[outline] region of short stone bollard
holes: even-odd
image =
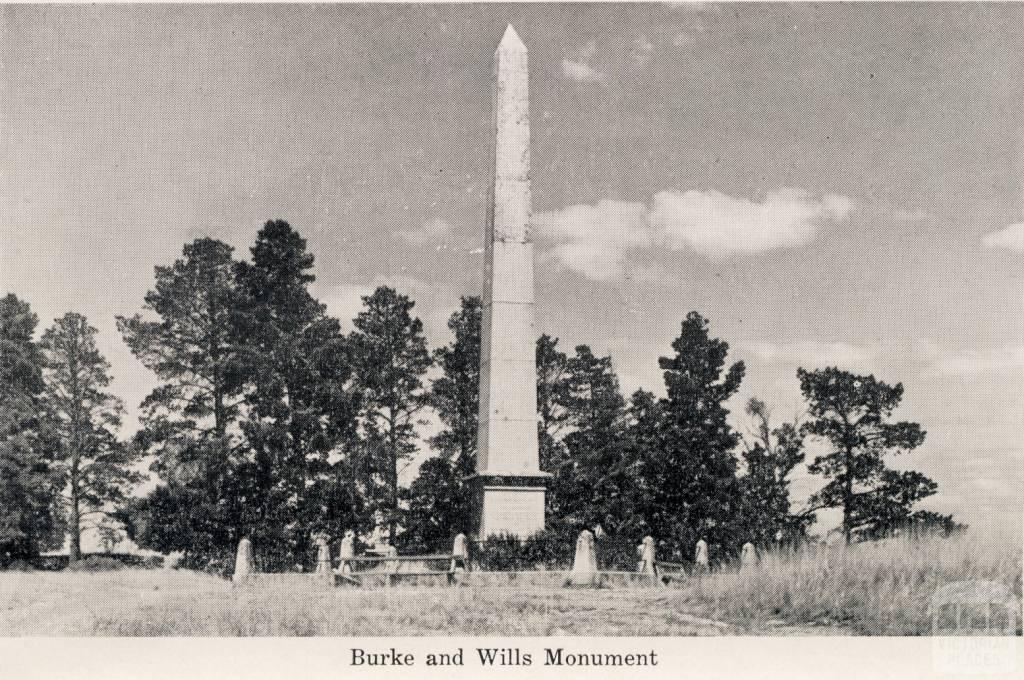
[[[317,546],[317,563],[315,573],[318,576],[326,578],[332,576],[330,551],[328,541],[328,536],[324,534],[317,534],[313,536],[314,541]]]
[[[234,584],[244,584],[254,571],[253,562],[253,553],[251,543],[247,537],[243,537],[239,543],[236,555],[235,566],[232,580]]]
[[[650,536],[646,536],[640,546],[640,555],[639,572],[645,574],[652,576],[656,576],[656,556],[654,539]]]
[[[747,572],[756,566],[757,562],[757,554],[755,546],[752,543],[748,542],[742,546],[740,565],[740,573]]]
[[[343,575],[352,573],[352,564],[348,561],[355,557],[354,532],[350,529],[345,532],[341,542],[339,554],[339,564],[337,573]]]
[[[384,543],[383,545],[378,546],[378,550],[387,558],[394,558],[398,557],[398,552],[396,548],[388,543]],[[394,559],[389,559],[386,563],[386,570],[390,573],[398,573],[399,569],[399,562]]]
[[[467,538],[464,533],[459,533],[455,538],[453,543],[452,556],[450,571],[453,573],[457,571],[468,571],[468,551]]]
[[[577,540],[573,567],[570,579],[571,583],[579,585],[590,585],[596,583],[598,573],[593,533],[588,530],[582,530]]]
[[[700,539],[696,546],[694,564],[694,572],[697,574],[707,574],[710,570],[708,552],[708,545],[704,539]]]

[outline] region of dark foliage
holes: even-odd
[[[848,543],[855,533],[883,535],[910,520],[913,504],[935,493],[937,484],[916,471],[899,471],[888,468],[883,459],[887,455],[909,451],[923,443],[926,434],[917,423],[888,421],[904,396],[902,383],[891,386],[870,375],[860,376],[833,367],[813,371],[797,370],[802,392],[807,402],[811,420],[804,425],[805,431],[831,447],[830,451],[816,457],[808,467],[811,473],[824,476],[827,484],[810,499],[810,509],[839,508],[843,511],[843,529]]]
[[[680,336],[671,344],[676,355],[660,358],[659,363],[664,372],[667,396],[656,404],[642,393],[634,397],[635,432],[642,443],[638,468],[643,479],[646,532],[667,542],[673,555],[689,554],[702,537],[713,551],[720,554],[736,551],[740,544],[740,490],[734,451],[740,438],[728,423],[725,402],[736,393],[746,370],[742,361],[725,368],[729,344],[710,336],[708,321],[696,312],[690,312],[682,323]]]
[[[343,523],[351,521],[356,504],[337,479],[343,468],[331,463],[331,453],[354,435],[358,402],[349,383],[353,379],[351,350],[340,332],[340,325],[310,293],[314,257],[306,251],[306,241],[284,220],[272,220],[263,225],[251,250],[253,261],[238,263],[235,268],[240,301],[233,332],[244,371],[244,415],[239,426],[247,443],[245,462],[238,466],[238,484],[246,499],[236,526],[252,539],[257,560],[264,559],[275,565],[301,562],[311,545],[311,536],[321,531],[338,531]]]
[[[740,478],[742,497],[742,542],[750,541],[761,549],[794,545],[804,538],[808,527],[815,517],[804,513],[794,513],[791,508],[789,474],[805,459],[803,431],[794,423],[785,423],[775,428],[771,426],[769,409],[761,400],[751,399],[747,406],[747,412],[754,420],[756,433],[751,442],[747,442],[742,453],[745,474]]]
[[[470,559],[475,570],[492,571],[527,571],[540,569],[551,570],[564,570],[571,567],[574,554],[575,540],[567,541],[565,535],[556,530],[549,529],[533,535],[525,539],[507,535],[494,535],[481,542],[471,542]]]
[[[118,317],[118,328],[133,354],[154,373],[160,384],[142,402],[141,428],[134,439],[139,450],[153,458],[152,469],[164,483],[146,498],[131,501],[117,513],[129,536],[143,547],[165,552],[183,551],[190,560],[202,562],[206,556],[232,550],[240,535],[236,503],[245,502],[245,495],[239,496],[237,468],[245,459],[245,440],[238,426],[243,406],[244,369],[235,331],[240,300],[231,246],[211,239],[200,239],[184,246],[182,257],[168,267],[157,266],[155,287],[145,295],[144,310],[156,318]]]
[[[444,553],[450,551],[455,536],[460,533],[469,534],[471,528],[470,505],[467,486],[455,462],[442,457],[426,460],[421,466],[418,475],[404,495],[407,501],[405,530],[399,537],[398,546],[404,553]]]
[[[382,286],[363,298],[363,309],[355,320],[356,331],[349,336],[352,351],[355,389],[359,395],[360,470],[370,510],[386,524],[392,541],[396,538],[401,517],[399,474],[401,464],[411,458],[416,450],[416,429],[421,411],[429,405],[430,397],[424,385],[424,375],[432,364],[421,321],[411,313],[416,303],[391,288]]]
[[[44,333],[40,344],[46,360],[43,406],[44,420],[43,436],[63,491],[60,506],[63,521],[70,539],[69,548],[71,561],[78,560],[81,553],[81,533],[88,528],[110,529],[103,521],[109,519],[110,511],[125,501],[129,492],[144,478],[132,467],[138,460],[137,449],[119,440],[117,435],[124,409],[121,400],[107,390],[111,382],[109,373],[110,365],[96,347],[96,331],[83,316],[69,311]]]
[[[465,479],[475,472],[477,451],[477,434],[479,405],[481,305],[479,297],[462,297],[460,310],[452,314],[447,324],[453,335],[451,343],[434,351],[434,359],[443,374],[432,383],[428,401],[445,427],[428,442],[439,455],[421,465],[419,475],[404,495],[407,505],[405,516],[405,531],[400,538],[400,547],[407,551],[416,548],[429,552],[449,550],[455,534],[470,532],[472,524],[471,511],[471,488]]]
[[[38,319],[27,304],[12,294],[0,299],[0,567],[33,557],[43,550],[60,545],[62,534],[56,502],[60,492],[60,479],[41,441],[41,396],[44,386],[42,375],[44,360],[38,346],[32,339]]]
[[[101,556],[90,556],[83,559],[75,560],[69,562],[67,569],[74,572],[93,572],[123,570],[126,565],[122,562],[114,558]]]

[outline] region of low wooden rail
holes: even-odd
[[[383,556],[368,556],[350,557],[339,560],[346,563],[353,562],[374,562],[393,561],[397,562],[406,561],[423,561],[452,560],[456,556],[444,554],[433,554],[435,555],[415,556]]]
[[[655,561],[655,568],[658,577],[666,584],[674,580],[682,580],[687,578],[685,563],[679,563],[659,561]]]
[[[381,564],[394,565],[394,570],[390,569],[383,571],[354,570],[347,572],[334,571],[336,577],[335,584],[339,580],[354,585],[362,585],[362,578],[372,579],[383,579],[388,587],[405,577],[437,577],[444,578],[449,585],[454,584],[455,568],[459,563],[465,571],[468,567],[466,558],[450,554],[436,554],[416,556],[408,555],[404,556],[370,555],[346,558],[338,560],[339,570],[345,565],[353,565],[364,564],[376,565]],[[449,563],[446,569],[437,571],[430,571],[424,570],[412,572],[407,571],[403,572],[397,570],[399,564],[405,562],[431,562],[444,561]]]

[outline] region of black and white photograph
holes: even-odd
[[[472,4],[3,4],[0,18],[0,638],[377,638],[375,646],[338,646],[344,667],[455,666],[485,674],[501,667],[560,667],[568,674],[664,668],[667,651],[645,643],[628,652],[594,638],[929,638],[938,644],[926,663],[963,672],[1019,672],[1024,511],[1024,5],[1012,3],[681,3]],[[434,637],[433,653],[405,652],[388,639]],[[939,644],[972,637],[996,646],[974,656]],[[488,644],[486,639],[532,638],[529,649]]]

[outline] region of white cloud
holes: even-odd
[[[671,1],[663,3],[670,8],[681,11],[694,13],[717,14],[721,14],[723,9],[722,5],[718,3],[710,2],[706,0],[683,0],[681,1]]]
[[[534,217],[535,230],[556,244],[549,254],[567,267],[595,280],[610,280],[623,275],[623,264],[628,250],[649,247],[653,240],[647,217],[647,208],[643,203],[611,200],[603,200],[594,205],[575,205],[562,210],[540,213]]]
[[[568,78],[577,82],[592,83],[604,83],[606,78],[605,74],[596,70],[586,63],[563,59],[562,64],[563,74]]]
[[[345,284],[334,286],[325,294],[321,295],[320,298],[327,308],[328,313],[339,320],[344,332],[352,328],[352,322],[363,308],[362,297],[372,294],[376,286],[370,283],[363,284]]]
[[[753,356],[762,361],[790,366],[799,366],[810,370],[832,366],[856,372],[873,373],[878,371],[876,353],[871,349],[844,342],[827,342],[806,340],[786,343],[753,342],[740,344],[738,349]]]
[[[1024,371],[1024,345],[1006,345],[981,350],[971,349],[954,350],[942,346],[931,340],[923,339],[917,341],[915,349],[919,357],[923,358],[932,369],[943,375],[956,376],[968,376],[989,373],[1010,372],[1015,373]]]
[[[717,191],[661,191],[649,203],[603,200],[593,205],[578,205],[537,215],[534,223],[539,237],[553,243],[549,255],[568,268],[596,280],[609,280],[621,277],[627,254],[633,250],[659,248],[670,251],[693,250],[714,258],[721,258],[733,253],[751,253],[806,244],[812,239],[821,223],[846,217],[852,208],[852,201],[847,197],[829,194],[817,199],[802,189],[784,188],[768,194],[762,202],[732,197]]]
[[[712,257],[719,258],[734,252],[755,252],[804,245],[812,240],[820,223],[825,220],[844,219],[852,208],[851,199],[831,194],[815,200],[803,189],[783,188],[768,194],[762,203],[742,198],[734,198],[717,191],[662,191],[655,195],[650,215],[652,225],[667,237],[669,248],[679,250],[688,247]]]
[[[607,83],[607,78],[604,73],[594,68],[590,63],[596,52],[596,41],[591,40],[570,58],[563,58],[562,63],[563,75],[572,80],[584,83]]]
[[[988,248],[999,248],[1021,252],[1024,252],[1024,223],[1015,223],[999,231],[985,235],[982,240],[983,245]]]

